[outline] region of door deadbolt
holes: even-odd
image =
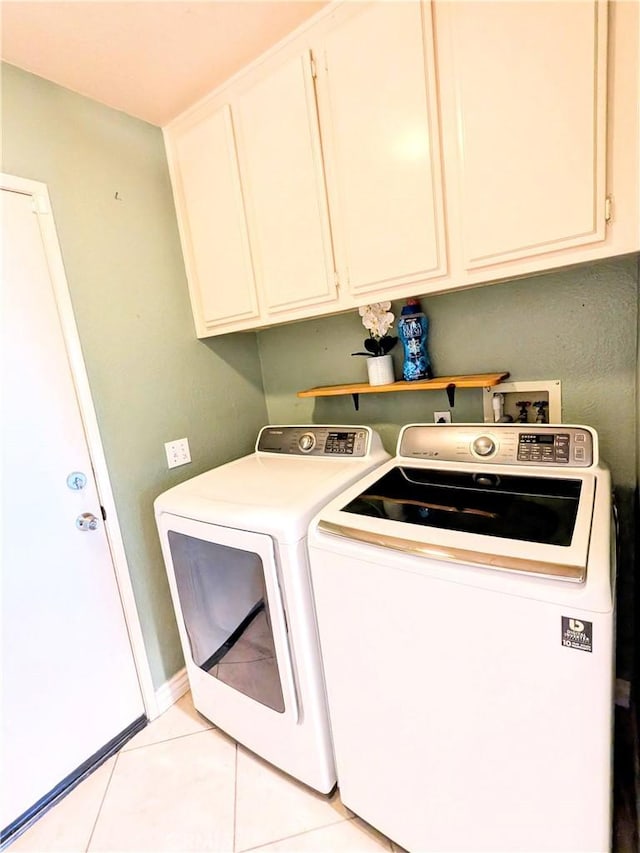
[[[85,474],[78,471],[74,471],[69,474],[66,480],[67,486],[72,490],[81,490],[85,487],[87,482],[87,478]]]

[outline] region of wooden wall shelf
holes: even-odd
[[[472,388],[491,387],[498,384],[509,376],[509,372],[437,377],[430,380],[406,381],[399,381],[385,385],[370,385],[366,383],[360,383],[317,387],[297,392],[297,397],[324,397],[331,396],[352,395],[354,401],[355,409],[359,410],[359,395],[363,394],[414,391],[422,391],[445,390],[451,407],[455,406],[455,388]]]

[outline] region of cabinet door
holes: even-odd
[[[247,200],[258,287],[266,314],[276,315],[298,308],[329,302],[336,298],[335,276],[310,55],[306,52],[286,61],[238,97],[234,104],[241,128],[240,149],[243,183]]]
[[[442,16],[449,20],[459,168],[459,202],[465,268],[471,269],[605,239],[605,136],[607,16],[606,3],[596,0],[532,2],[472,2],[442,3]]]
[[[379,2],[360,9],[323,38],[318,83],[329,181],[332,221],[341,282],[345,277],[353,294],[366,293],[439,276],[446,270],[432,30],[430,5],[413,2]]]
[[[256,325],[250,321],[258,316],[258,306],[236,152],[230,108],[225,105],[210,114],[192,121],[188,125],[169,131],[167,139],[172,163],[173,181],[192,304],[198,336]]]

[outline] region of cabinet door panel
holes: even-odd
[[[276,313],[304,305],[322,303],[336,298],[333,260],[310,57],[308,53],[287,61],[240,96],[236,103],[242,133],[240,154],[249,214],[252,244],[255,248],[256,274],[267,313]]]
[[[322,82],[322,117],[331,131],[327,140],[333,221],[336,226],[341,278],[344,265],[351,292],[365,292],[438,275],[444,272],[445,261],[432,31],[430,6],[415,2],[382,2],[360,11],[327,35],[323,41],[325,78]]]
[[[258,308],[230,110],[225,106],[189,127],[174,134],[173,141],[177,171],[178,206],[183,223],[182,236],[194,310],[201,335],[213,331],[217,325],[258,317]]]
[[[578,2],[476,2],[447,5],[450,17],[460,166],[459,194],[466,268],[474,268],[604,239],[606,16],[606,3],[582,1]]]

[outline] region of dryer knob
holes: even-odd
[[[316,441],[315,436],[311,433],[305,433],[301,435],[298,441],[298,446],[301,451],[307,453],[311,451],[315,447]]]
[[[480,456],[489,456],[495,451],[496,447],[494,440],[488,436],[481,436],[474,440],[472,445],[473,451]]]

